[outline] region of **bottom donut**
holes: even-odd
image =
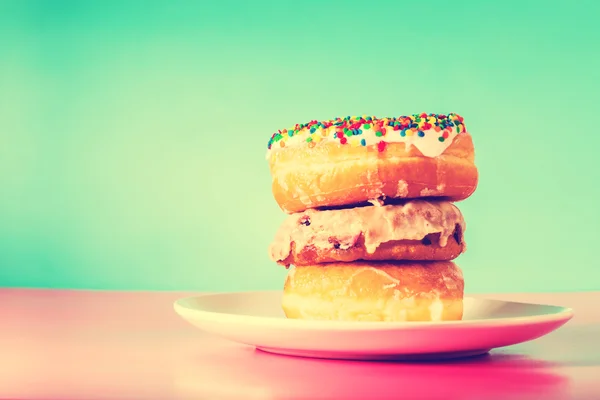
[[[282,302],[282,307],[287,318],[296,319],[357,321],[446,321],[462,319],[463,309],[464,282],[462,272],[456,264],[450,261],[441,262],[367,262],[335,263],[294,267],[289,270],[284,287]]]

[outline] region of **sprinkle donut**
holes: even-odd
[[[378,118],[369,116],[337,118],[327,121],[312,121],[275,132],[269,140],[266,157],[269,163],[272,179],[272,189],[275,200],[283,211],[289,214],[315,209],[381,202],[390,199],[438,198],[457,202],[467,198],[475,191],[478,181],[478,171],[474,163],[474,148],[471,136],[467,130],[461,116],[457,114],[429,114],[423,113],[389,118]]]

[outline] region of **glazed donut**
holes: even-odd
[[[285,282],[282,300],[282,307],[287,318],[296,319],[360,321],[445,321],[462,319],[464,286],[463,276],[460,268],[450,261],[412,263],[374,262],[336,263],[311,266],[294,267],[289,271]]]
[[[303,212],[289,215],[280,226],[269,249],[271,259],[284,266],[295,265],[311,265],[330,262],[349,262],[357,260],[453,260],[466,250],[463,234],[466,226],[462,214],[456,206],[447,201],[405,200],[403,204],[391,205],[358,207],[347,209],[321,210],[310,209]]]
[[[471,136],[466,130],[462,117],[453,113],[446,115],[424,113],[392,118],[360,117],[339,118],[322,122],[312,121],[279,131],[272,135],[268,143],[267,157],[272,178],[272,189],[275,200],[284,212],[291,213],[319,207],[350,205],[382,198],[408,198],[437,197],[455,201],[467,199],[475,190],[478,182],[478,171],[474,163],[474,148]]]

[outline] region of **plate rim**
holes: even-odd
[[[217,322],[232,322],[283,328],[323,329],[344,331],[353,330],[386,330],[434,328],[456,328],[502,326],[514,326],[556,322],[566,323],[574,317],[574,310],[570,307],[548,304],[521,302],[482,297],[465,296],[464,298],[479,300],[491,300],[514,304],[556,307],[559,311],[548,314],[501,318],[488,318],[472,320],[444,321],[355,321],[318,320],[285,319],[286,318],[227,313],[201,310],[189,307],[181,303],[199,298],[233,295],[247,295],[265,293],[275,294],[282,292],[278,290],[262,290],[260,291],[220,292],[193,295],[182,297],[174,301],[173,306],[176,313],[182,318],[187,319],[182,313],[187,311],[196,314],[206,321]]]

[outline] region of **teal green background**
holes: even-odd
[[[281,288],[286,270],[270,262],[266,250],[284,215],[273,200],[265,151],[270,133],[298,122],[349,115],[389,116],[420,112],[460,112],[475,142],[481,185],[471,198],[458,204],[466,217],[468,251],[457,260],[464,271],[468,292],[600,290],[600,266],[596,257],[600,232],[598,147],[600,143],[600,5],[594,1],[271,1],[0,1],[0,286],[109,289],[208,290],[228,291]]]

